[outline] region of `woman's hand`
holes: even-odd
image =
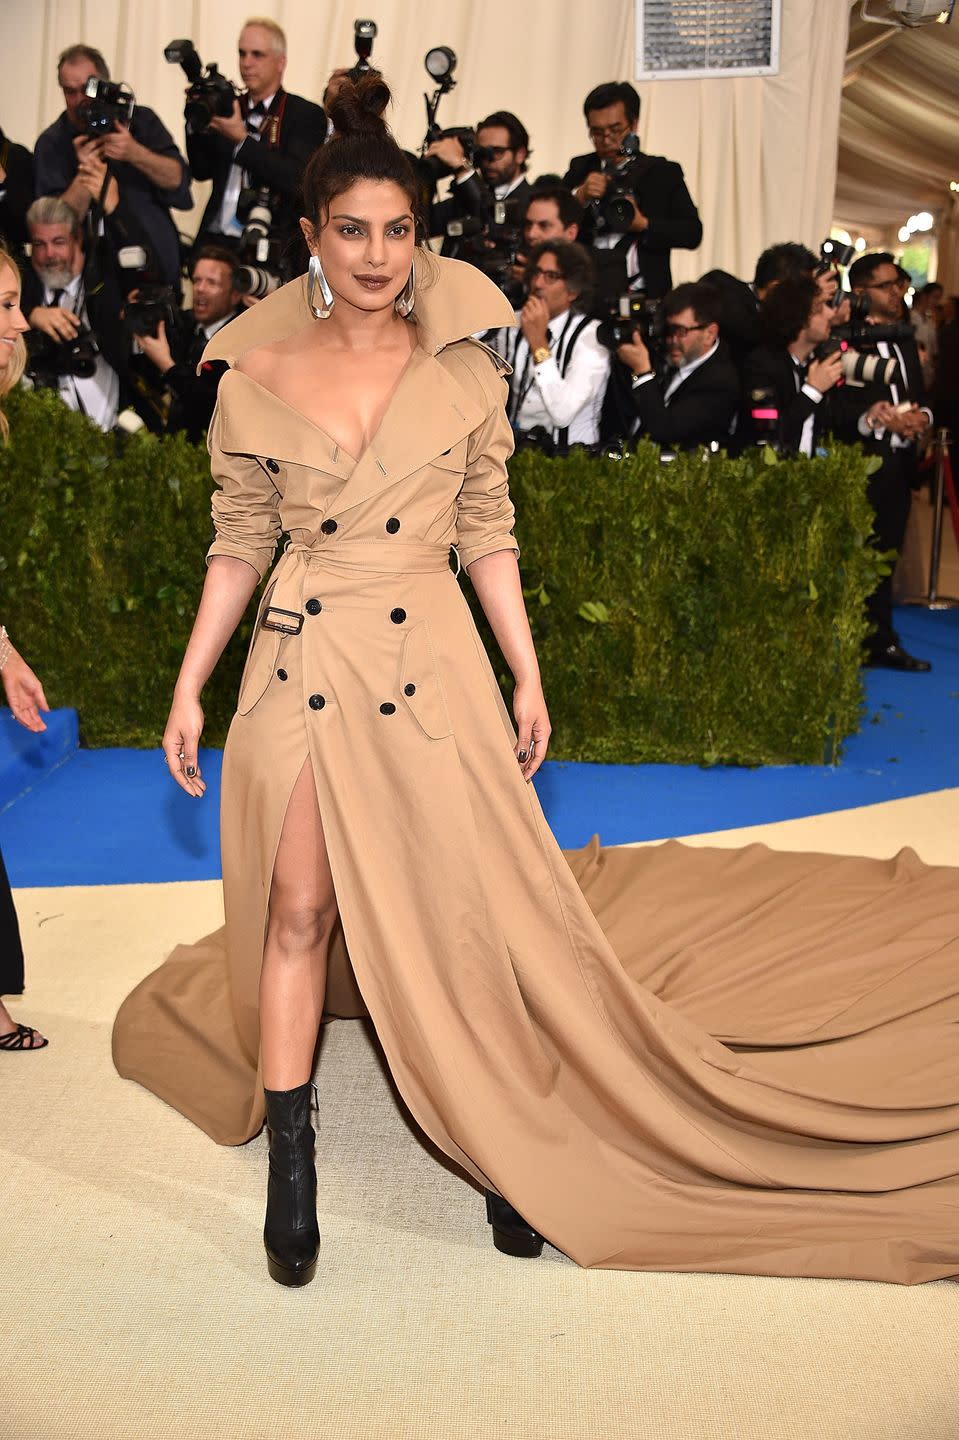
[[[513,711],[517,729],[518,739],[514,752],[520,765],[525,780],[530,781],[545,757],[551,731],[548,714],[541,684],[537,680],[517,683],[513,696]]]
[[[176,693],[163,737],[162,746],[170,774],[187,793],[199,799],[205,794],[206,786],[200,771],[198,757],[198,748],[204,722],[204,714],[198,697]]]
[[[0,674],[8,702],[16,720],[31,732],[38,733],[45,731],[47,727],[40,715],[39,710],[49,712],[50,708],[39,679],[15,649],[11,648],[10,654]]]

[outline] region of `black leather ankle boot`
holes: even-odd
[[[487,1218],[493,1229],[493,1240],[495,1248],[501,1252],[515,1257],[536,1258],[541,1254],[545,1238],[531,1227],[519,1213],[503,1197],[492,1191],[486,1191]]]
[[[311,1082],[287,1091],[264,1090],[269,1131],[269,1174],[264,1238],[270,1276],[279,1283],[291,1286],[305,1285],[314,1277],[320,1241],[316,1212],[316,1176],[314,1154],[315,1133],[310,1122]]]

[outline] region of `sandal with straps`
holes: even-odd
[[[11,1051],[19,1051],[38,1050],[46,1047],[49,1042],[47,1038],[40,1038],[35,1030],[28,1026],[22,1024],[18,1024],[15,1031],[0,1035],[0,1050]],[[29,1044],[28,1037],[33,1037]]]

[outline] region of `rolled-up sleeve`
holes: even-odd
[[[212,475],[217,487],[213,495],[212,510],[215,538],[207,553],[207,562],[219,555],[242,559],[255,568],[262,579],[270,567],[281,532],[279,509],[280,496],[267,471],[255,456],[225,452],[220,445],[221,426],[217,409],[211,423],[208,439]]]
[[[487,356],[482,355],[478,363],[489,368],[489,379],[484,375],[481,384],[489,409],[485,420],[469,437],[465,478],[457,499],[457,547],[462,565],[466,567],[486,555],[501,550],[510,550],[518,556],[520,552],[513,534],[514,509],[509,493],[507,462],[514,448],[512,431],[505,410],[507,386],[496,374]]]

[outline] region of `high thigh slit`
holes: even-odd
[[[773,855],[757,846],[722,858],[677,846],[563,856],[515,760],[513,728],[447,554],[455,540],[463,566],[515,545],[505,466],[511,445],[496,362],[469,335],[502,323],[505,300],[470,266],[424,260],[415,306],[420,341],[372,444],[355,463],[243,373],[226,372],[211,433],[217,538],[210,553],[239,556],[267,574],[281,530],[291,538],[267,585],[223,761],[222,828],[226,932],[176,953],[125,1000],[114,1029],[115,1063],[224,1143],[242,1143],[263,1124],[256,1041],[256,982],[262,958],[264,904],[285,800],[309,755],[348,957],[399,1091],[423,1131],[479,1184],[499,1192],[543,1235],[580,1264],[621,1268],[855,1277],[911,1283],[959,1274],[959,924],[954,877],[902,856],[892,863]],[[218,333],[206,356],[226,359],[313,321],[296,281]],[[295,634],[263,628],[277,614]]]

